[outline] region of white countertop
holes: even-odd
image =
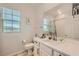
[[[79,56],[79,41],[69,38],[65,38],[63,41],[63,42],[51,40],[44,39],[36,38],[33,40],[35,40],[48,46],[53,49],[55,49],[61,52],[71,56]],[[58,37],[58,39],[59,39],[59,38]]]

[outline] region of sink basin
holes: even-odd
[[[34,44],[32,43],[28,43],[24,45],[24,48],[28,50],[29,49],[30,49],[34,47]]]

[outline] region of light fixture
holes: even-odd
[[[64,14],[57,16],[56,19],[61,19],[66,17],[66,15]]]
[[[66,17],[66,15],[62,13],[60,9],[57,10],[58,15],[57,15],[56,19],[61,19],[65,17]]]

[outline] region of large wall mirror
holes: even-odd
[[[58,37],[65,36],[69,38],[78,39],[79,39],[79,18],[78,14],[77,17],[73,18],[72,12],[72,8],[73,4],[71,3],[68,3],[64,4],[60,4],[55,7],[54,7],[50,9],[46,12],[44,14],[44,19],[45,17],[47,19],[46,23],[48,20],[49,24],[48,27],[49,25],[48,29],[49,28],[47,31],[51,32],[58,36]]]
[[[51,25],[49,29],[50,29],[50,33],[51,32],[56,36],[60,37],[61,36],[66,36],[70,34],[68,33],[69,31],[67,28],[67,25],[70,25],[66,23],[68,20],[71,21],[68,19],[72,17],[72,5],[70,4],[59,4],[59,5],[50,9],[46,12],[45,11],[44,17],[47,16],[48,16],[48,20],[49,20]],[[67,32],[67,31],[68,31],[68,32]]]

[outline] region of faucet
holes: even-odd
[[[53,35],[53,38],[52,39],[56,41],[57,41],[57,37],[56,33],[49,32],[50,36],[52,37]]]
[[[53,40],[57,41],[57,37],[56,33],[53,33]]]

